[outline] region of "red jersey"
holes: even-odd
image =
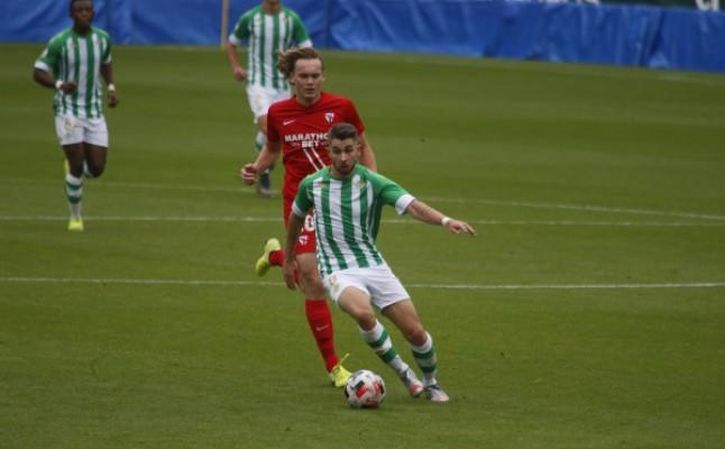
[[[330,161],[327,149],[327,133],[332,125],[339,122],[348,122],[355,126],[359,134],[363,133],[365,128],[352,101],[344,97],[322,92],[318,101],[309,107],[301,104],[294,98],[279,101],[269,107],[267,118],[267,139],[271,142],[281,142],[283,163],[285,170],[283,190],[284,206],[284,220],[287,224],[292,203],[297,192],[299,184],[304,177],[329,165]]]

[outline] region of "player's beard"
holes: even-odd
[[[338,177],[345,178],[349,177],[352,173],[355,166],[355,162],[351,164],[338,164],[334,165],[335,170]]]

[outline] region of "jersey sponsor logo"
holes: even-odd
[[[325,119],[328,123],[332,123],[335,117],[335,113],[333,112],[328,112],[324,114]]]
[[[316,133],[296,133],[284,134],[284,142],[289,148],[301,150],[311,165],[316,171],[321,169],[325,166],[325,162],[319,150],[317,149],[324,149],[327,138],[326,133],[314,132]]]
[[[338,282],[338,280],[334,274],[327,278],[327,281],[333,294],[336,295],[339,291],[341,286]]]
[[[300,133],[284,134],[284,142],[290,144],[301,142],[312,142],[317,146],[321,142],[325,142],[327,137],[326,133],[319,132],[315,133]]]

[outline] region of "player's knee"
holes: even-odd
[[[68,172],[73,176],[79,178],[81,178],[84,174],[84,166],[81,164],[70,164],[68,168]]]
[[[427,334],[421,323],[416,323],[416,324],[403,331],[405,337],[407,341],[417,346],[421,346],[426,342],[427,338]]]
[[[367,310],[360,315],[358,322],[361,328],[370,329],[374,328],[377,323],[377,318],[372,310]]]
[[[374,328],[377,322],[377,319],[373,310],[368,308],[362,307],[350,307],[346,311],[357,323],[360,329],[368,331]]]
[[[92,177],[96,178],[100,177],[103,173],[106,167],[102,166],[98,166],[90,165],[88,167],[88,171]]]

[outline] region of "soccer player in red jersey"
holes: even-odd
[[[294,97],[270,105],[267,117],[267,145],[260,153],[255,161],[242,167],[240,174],[243,182],[252,186],[257,180],[257,175],[272,166],[281,155],[285,172],[282,193],[284,202],[283,216],[285,227],[288,222],[292,206],[299,184],[304,177],[330,165],[327,149],[327,133],[332,125],[339,122],[352,123],[358,131],[361,150],[360,162],[372,170],[377,171],[375,156],[365,137],[365,128],[352,101],[344,97],[322,91],[324,80],[324,63],[319,53],[313,48],[298,48],[286,51],[280,55],[278,67],[292,85]],[[312,216],[307,216],[295,249],[300,288],[306,299],[305,304],[306,317],[333,384],[338,387],[344,386],[350,374],[343,366],[335,350],[333,326],[325,289],[320,277],[315,256],[316,243]],[[256,263],[255,270],[260,277],[266,273],[270,266],[281,266],[285,260],[278,239],[271,238],[266,242],[264,253]]]

